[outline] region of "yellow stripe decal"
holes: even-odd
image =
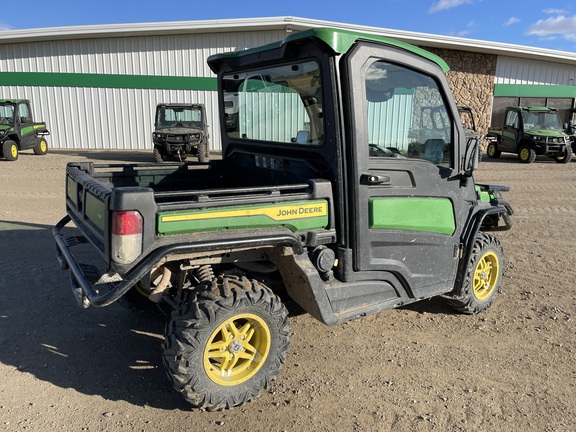
[[[260,208],[254,208],[216,211],[192,213],[161,216],[161,222],[174,222],[181,221],[202,220],[220,218],[240,217],[251,216],[266,216],[277,221],[281,221],[323,216],[327,215],[327,202],[317,202],[308,204],[282,205]]]

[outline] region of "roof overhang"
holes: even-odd
[[[538,48],[534,47],[479,40],[390,29],[287,16],[285,17],[250,18],[217,20],[183,21],[151,23],[119,24],[60,27],[0,31],[0,44],[15,43],[24,43],[54,40],[128,37],[204,33],[221,33],[251,31],[282,30],[288,33],[322,27],[329,27],[362,32],[391,38],[423,47],[429,47],[473,52],[496,55],[501,55],[576,65],[576,53]]]

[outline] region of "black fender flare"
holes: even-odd
[[[475,239],[481,228],[483,222],[486,217],[492,215],[501,215],[506,222],[507,226],[499,230],[508,230],[511,226],[509,214],[509,210],[503,207],[498,206],[478,211],[474,216],[465,233],[462,237],[462,255],[458,267],[454,287],[452,291],[452,295],[461,296],[463,287],[462,285],[468,262],[472,254]]]

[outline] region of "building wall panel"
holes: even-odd
[[[576,70],[573,66],[556,63],[503,56],[499,56],[497,62],[495,78],[495,84],[518,84],[541,85],[576,85]]]
[[[206,62],[208,56],[222,52],[244,49],[280,40],[287,35],[284,31],[276,30],[267,31],[126,37],[48,41],[29,43],[0,44],[0,72],[31,72],[121,75],[179,77],[215,77]],[[72,82],[70,87],[28,86],[8,86],[0,84],[0,98],[28,98],[32,100],[34,117],[39,120],[45,120],[51,133],[49,144],[51,148],[74,149],[152,149],[151,135],[153,127],[156,103],[205,103],[208,120],[211,150],[221,151],[221,145],[216,92],[203,90],[182,90],[76,87]]]

